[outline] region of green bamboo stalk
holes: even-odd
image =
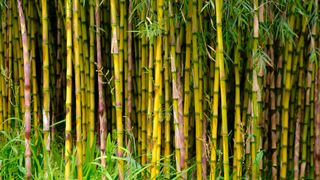
[[[13,95],[13,103],[12,105],[14,109],[14,113],[13,116],[18,119],[22,118],[21,117],[20,110],[21,106],[20,101],[20,82],[19,75],[23,74],[22,73],[22,71],[20,67],[21,55],[19,38],[19,34],[18,15],[18,11],[16,3],[16,1],[12,2],[13,9],[12,14],[13,12],[13,23],[12,27],[13,35],[13,47],[15,47],[13,50],[13,85],[12,89]],[[18,128],[18,124],[15,120],[15,122],[14,126]]]
[[[137,53],[138,55],[138,61],[135,68],[137,81],[137,93],[136,103],[137,117],[138,137],[137,135],[138,147],[138,154],[140,154],[142,153],[141,149],[142,150],[141,146],[142,144],[142,139],[141,116],[141,101],[142,97],[141,88],[141,73],[140,69],[141,63],[141,53],[140,53],[142,48],[141,43],[141,38],[137,39],[137,49],[139,53]],[[139,158],[140,162],[141,164],[141,158]]]
[[[172,93],[170,91],[171,86],[170,85],[170,70],[169,47],[170,49],[169,42],[169,31],[170,31],[169,27],[169,23],[167,20],[164,25],[163,42],[164,55],[163,60],[164,58],[163,64],[164,68],[163,72],[164,82],[164,107],[165,105],[164,116],[165,121],[164,125],[164,129],[165,145],[164,150],[165,162],[167,167],[164,169],[165,177],[169,179],[170,177],[170,170],[168,167],[170,164],[171,146],[171,142],[170,144],[171,138],[171,117],[170,110]],[[175,158],[177,154],[175,151]],[[165,10],[165,15],[167,15],[166,11]],[[178,166],[176,166],[178,171]],[[174,144],[176,145],[176,141]],[[178,163],[177,158],[176,161]],[[166,16],[164,17],[167,18]]]
[[[4,131],[5,130],[4,127],[5,120],[4,117],[4,112],[5,108],[4,107],[3,99],[5,96],[5,92],[3,87],[5,87],[4,80],[3,76],[1,74],[0,79],[0,131]],[[6,41],[4,40],[3,35],[5,35],[3,23],[1,25],[1,28],[2,32],[0,34],[0,42],[4,42],[5,43],[0,43],[0,68],[3,69],[4,59],[4,46],[6,45]],[[0,18],[2,22],[5,20],[3,18],[3,13],[0,13]],[[3,139],[2,134],[0,137],[1,142]]]
[[[235,143],[234,148],[235,146],[235,151],[234,156],[235,156],[234,160],[236,175],[233,177],[238,179],[242,177],[242,163],[243,157],[242,159],[243,146],[242,142],[243,142],[242,136],[241,123],[242,123],[241,118],[241,106],[240,101],[241,103],[240,96],[241,92],[240,85],[240,56],[241,38],[241,34],[239,30],[237,32],[237,42],[234,54],[234,60],[235,58],[234,64],[235,84],[236,87],[235,92]]]
[[[320,150],[319,146],[320,134],[319,130],[320,124],[320,117],[319,113],[315,113],[314,127],[315,131],[315,138],[314,143],[315,141],[314,150],[314,161],[315,179],[319,179],[320,177]],[[319,99],[319,95],[318,97],[320,85],[319,83],[320,81],[320,74],[319,67],[315,67],[314,70],[316,74],[315,75],[315,87],[314,92],[315,96],[314,98],[315,108],[315,112],[319,112],[320,108]],[[312,29],[312,36],[310,44],[313,52],[314,54],[315,50],[314,48],[316,45],[318,40],[318,48],[320,44],[319,27],[316,26],[316,24],[313,24]],[[316,14],[318,11],[318,0],[315,0],[315,5],[314,10]],[[319,16],[316,16],[317,20],[319,20]]]
[[[87,143],[83,142],[83,149],[84,157],[86,152],[85,148],[88,143],[87,142],[88,140],[90,145],[90,138],[89,140],[90,134],[90,114],[90,89],[91,87],[89,86],[90,82],[90,68],[89,51],[89,47],[88,31],[86,12],[86,7],[87,9],[88,5],[82,5],[81,8],[81,18],[83,43],[83,55],[84,67],[85,81],[84,79],[85,85],[85,109],[85,113],[86,129],[84,133],[85,137],[83,137],[86,142]]]
[[[301,160],[300,169],[300,178],[305,178],[307,174],[306,175],[307,157],[307,142],[308,144],[307,139],[309,133],[310,119],[310,114],[311,90],[312,78],[312,74],[313,66],[314,66],[313,62],[309,61],[307,66],[307,70],[306,79],[307,77],[305,96],[305,108],[303,124],[302,130],[301,143],[302,144],[301,149],[301,157],[300,162]]]
[[[309,132],[310,130],[309,148],[309,164],[310,162],[309,169],[309,177],[310,179],[314,179],[315,170],[314,167],[314,155],[315,137],[314,139],[315,133],[315,125],[314,119],[315,113],[315,101],[314,103],[315,95],[315,65],[313,65],[312,70],[311,80],[310,105],[310,127]],[[315,50],[314,47],[314,40],[311,40],[311,47],[313,51]],[[312,56],[311,61],[315,62],[316,58],[313,58],[316,56]]]
[[[147,88],[146,84],[147,80],[147,75],[146,71],[147,63],[147,39],[145,35],[144,34],[141,38],[141,64],[140,68],[141,74],[141,120],[141,129],[142,133],[141,136],[142,140],[141,149],[142,153],[141,162],[142,165],[145,165],[147,160],[147,118],[146,114],[147,108],[146,110],[147,100]],[[141,20],[145,22],[146,12],[146,7],[143,7],[142,11],[141,12]]]
[[[311,99],[310,107],[311,105],[310,114],[310,122],[311,120],[310,127],[310,168],[309,172],[310,174],[309,178],[314,180],[316,172],[314,173],[317,167],[315,165],[318,160],[317,156],[314,156],[315,152],[317,152],[317,149],[315,149],[317,142],[314,140],[317,138],[315,138],[317,130],[315,115],[317,114],[315,110],[316,98],[314,97],[319,95],[315,93],[315,85],[316,87],[315,81],[316,71],[318,67],[314,65],[313,66],[312,73],[311,94]],[[315,22],[314,21],[311,29],[311,33],[310,48],[311,52],[310,61],[315,62],[317,62],[316,47],[317,30],[318,28]],[[314,0],[314,11],[317,15],[318,11],[318,0]],[[315,20],[318,20],[318,16],[315,16]]]

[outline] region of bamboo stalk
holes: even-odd
[[[183,111],[184,129],[184,134],[185,154],[185,168],[187,169],[188,164],[189,150],[189,133],[190,111],[189,113],[190,107],[191,96],[190,87],[190,81],[189,83],[190,77],[190,69],[191,49],[191,39],[192,35],[191,33],[192,21],[191,16],[192,18],[192,1],[189,1],[186,9],[188,10],[187,15],[186,32],[185,43],[186,47],[185,51],[185,55],[184,80],[184,102],[183,107],[184,107]]]
[[[171,32],[171,29],[169,29],[169,22],[167,21],[164,26],[165,26],[165,31],[163,35],[163,39],[164,57],[163,56],[164,62],[163,61],[164,67],[163,73],[164,79],[164,98],[165,108],[164,113],[165,113],[164,117],[165,121],[164,128],[165,144],[164,153],[165,159],[166,157],[165,162],[168,166],[170,165],[171,145],[170,140],[171,142],[171,113],[170,115],[171,98],[173,95],[171,91],[170,90],[171,86],[170,85],[170,59],[169,55],[170,53],[169,32]],[[176,157],[180,155],[180,150],[176,151],[175,150],[176,167],[178,171],[180,171],[180,167],[178,163],[179,161]],[[165,173],[166,178],[170,179],[170,170],[167,166],[164,171]],[[176,148],[177,142],[175,141],[174,145]],[[165,15],[167,14],[165,11]]]
[[[142,153],[141,162],[142,165],[145,165],[147,161],[147,117],[146,115],[147,111],[146,107],[147,103],[147,88],[146,84],[147,80],[147,75],[146,71],[147,63],[147,39],[145,35],[144,34],[141,38],[141,64],[140,68],[141,76],[141,122],[141,129],[142,133],[141,136],[142,140],[141,149]],[[146,12],[146,7],[143,7],[143,8],[141,12],[141,20],[145,22]],[[121,43],[120,46],[121,48]]]
[[[5,96],[5,92],[3,87],[5,86],[4,81],[4,79],[1,75],[0,77],[0,131],[5,131],[4,126],[5,122],[4,115],[5,112],[3,111],[5,110],[4,106],[3,99]],[[0,18],[2,22],[1,25],[1,29],[3,33],[0,33],[0,42],[4,42],[5,43],[0,43],[0,68],[2,68],[3,70],[4,58],[4,46],[6,45],[6,41],[4,40],[3,35],[5,35],[4,28],[4,26],[3,13],[0,13]],[[1,142],[3,139],[2,134],[0,137]]]
[[[162,77],[161,72],[162,58],[161,54],[162,50],[162,36],[163,35],[159,34],[156,39],[155,60],[154,67],[155,65],[155,72],[154,93],[154,108],[153,129],[153,133],[152,137],[154,145],[152,151],[152,160],[151,175],[151,179],[152,179],[156,178],[157,174],[157,155],[160,151],[160,150],[156,145],[156,141],[157,143],[160,134],[161,137],[161,131],[159,132],[161,124],[158,122],[162,120],[160,116],[161,112],[161,107],[162,85]],[[163,13],[163,7],[164,3],[163,0],[158,0],[157,3],[157,18],[160,28],[162,27]]]
[[[85,70],[87,66],[84,65],[86,64],[87,52],[85,52],[89,49],[85,46],[87,39],[87,38],[84,31],[85,31],[85,24],[83,17],[84,12],[84,8],[83,4],[80,4],[78,8],[78,22],[79,42],[79,57],[80,81],[81,111],[81,127],[82,151],[82,155],[84,160],[85,158],[86,147],[87,137],[87,109],[86,88],[86,74]]]
[[[49,164],[50,144],[51,140],[50,135],[50,99],[49,72],[50,74],[49,67],[49,57],[48,36],[48,11],[47,0],[42,0],[42,42],[43,74],[43,86],[42,90],[43,96],[43,106],[42,110],[43,118],[43,124],[44,142],[46,149],[46,151],[44,161],[44,171],[46,177],[48,174],[47,170],[46,170]]]
[[[75,84],[75,92],[76,114],[76,138],[77,160],[77,171],[78,179],[82,179],[82,165],[83,161],[82,142],[82,120],[83,122],[81,110],[82,107],[81,102],[82,104],[81,97],[81,83],[80,54],[80,46],[81,48],[80,35],[81,33],[79,23],[79,15],[80,13],[79,4],[78,0],[74,0],[73,3],[73,30],[74,34],[73,39],[74,64]]]
[[[223,53],[224,51],[223,47],[222,26],[222,8],[223,2],[219,0],[216,0],[216,12],[217,34],[217,41],[218,43],[216,53],[216,58],[219,64],[220,87],[221,91],[220,90],[221,101],[221,105],[222,125],[221,133],[222,135],[223,153],[223,157],[224,177],[225,179],[229,179],[229,163],[228,142],[228,127],[227,116],[226,87],[226,82],[224,62],[224,57]]]
[[[89,4],[89,17],[90,25],[89,38],[90,40],[89,45],[90,47],[89,52],[90,50],[89,59],[90,63],[89,68],[90,68],[89,72],[90,76],[90,93],[89,97],[90,101],[89,118],[89,132],[90,148],[92,148],[94,144],[93,145],[95,138],[95,91],[95,48],[94,46],[95,40],[94,30],[93,32],[95,20],[94,13],[94,6],[95,2],[94,1],[90,1]]]
[[[197,179],[202,179],[202,144],[201,140],[202,134],[202,127],[201,116],[200,114],[202,110],[200,105],[199,88],[199,66],[197,37],[198,29],[198,19],[197,6],[197,2],[198,1],[194,0],[192,2],[192,52],[193,72],[194,82],[193,86],[194,92],[194,99],[195,117],[195,121],[196,125],[195,129],[196,133],[196,163],[197,175]]]
[[[127,50],[128,54],[127,81],[127,109],[126,107],[127,115],[126,128],[128,132],[129,136],[130,135],[128,139],[127,146],[130,153],[131,151],[131,136],[135,137],[132,131],[133,110],[133,94],[132,90],[133,86],[133,61],[133,54],[132,49],[133,51],[133,45],[132,30],[133,26],[131,21],[127,21],[128,25],[128,33],[127,31],[128,41]],[[131,15],[133,7],[132,2],[132,0],[129,0],[128,14]]]
[[[116,115],[117,137],[117,141],[118,145],[117,152],[118,157],[122,157],[123,153],[122,151],[123,145],[123,131],[122,116],[121,91],[122,93],[121,80],[121,71],[120,73],[121,64],[119,58],[119,49],[117,39],[117,29],[118,23],[117,25],[116,10],[116,4],[115,0],[111,0],[110,2],[111,12],[111,34],[112,38],[111,43],[111,53],[113,58],[114,66],[114,75],[115,87],[116,109]],[[124,173],[123,160],[118,159],[118,167],[119,179],[124,179]]]
[[[289,116],[289,110],[288,112],[289,106],[290,95],[291,85],[291,81],[292,60],[292,55],[293,47],[292,42],[290,42],[286,44],[286,51],[289,52],[285,54],[285,59],[284,80],[284,86],[282,98],[282,103],[281,124],[281,147],[280,166],[281,164],[280,177],[281,179],[285,179],[287,176],[287,165],[288,161],[287,152],[288,140]],[[294,17],[295,16],[291,15],[289,21],[289,25],[290,27],[294,27]]]
[[[241,34],[239,30],[237,32],[237,37],[238,35],[236,47],[234,54],[235,61],[234,65],[235,83],[236,88],[235,91],[235,145],[234,145],[236,150],[234,154],[235,158],[234,162],[236,169],[236,175],[233,177],[238,178],[238,179],[242,177],[242,159],[243,161],[242,154],[243,145],[242,142],[243,142],[241,132],[242,132],[241,128],[241,111],[240,96],[241,92],[240,85],[240,56],[241,38]]]
[[[23,57],[24,61],[23,65],[24,69],[24,84],[25,112],[24,116],[25,136],[25,146],[26,144],[25,153],[25,157],[26,175],[26,179],[30,179],[31,177],[31,151],[30,146],[31,124],[31,94],[30,90],[31,82],[30,83],[31,75],[31,68],[29,52],[27,31],[26,27],[26,23],[24,13],[22,7],[21,0],[17,0],[18,4],[18,8],[20,21],[21,30],[21,34],[23,46]]]
[[[101,164],[104,169],[106,166],[105,154],[106,146],[107,124],[106,119],[106,113],[104,96],[103,83],[102,61],[101,52],[102,54],[101,45],[100,24],[100,11],[99,4],[100,4],[99,0],[95,0],[95,12],[96,32],[96,49],[97,57],[96,55],[97,61],[98,81],[98,95],[99,99],[98,104],[98,110],[100,126],[100,140],[101,160]]]
[[[67,0],[66,2],[65,0],[66,12],[66,45],[67,49],[66,66],[66,97],[66,124],[65,131],[66,135],[65,146],[65,159],[66,163],[65,168],[65,178],[66,180],[70,178],[71,172],[71,164],[72,142],[72,133],[71,135],[72,127],[72,19],[71,21],[72,13],[71,15],[72,9],[72,2],[71,0]]]

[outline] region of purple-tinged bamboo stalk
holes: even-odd
[[[31,151],[30,146],[31,124],[31,94],[30,90],[31,66],[29,54],[28,41],[26,25],[24,13],[22,7],[21,0],[17,0],[18,4],[18,9],[20,21],[22,40],[23,47],[24,71],[24,91],[25,97],[24,95],[25,101],[24,100],[25,106],[24,122],[25,130],[25,157],[26,175],[26,179],[30,179],[31,177]]]
[[[106,166],[105,156],[106,140],[106,135],[107,131],[106,127],[106,113],[104,95],[102,67],[101,46],[100,22],[100,11],[99,7],[100,1],[96,0],[95,20],[96,22],[96,47],[97,59],[98,79],[98,95],[99,99],[98,104],[98,110],[100,126],[100,147],[102,159],[101,157],[101,162],[102,168]]]

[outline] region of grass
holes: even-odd
[[[22,121],[14,121],[18,123],[14,131],[10,132],[0,131],[0,180],[5,179],[13,179],[17,180],[25,178],[26,169],[25,168],[24,153],[25,149],[24,144],[24,131]],[[65,148],[64,145],[64,133],[60,133],[55,137],[55,141],[51,143],[51,151],[49,157],[49,164],[44,168],[43,160],[44,156],[43,141],[41,135],[38,143],[36,143],[34,137],[31,138],[32,164],[32,179],[64,179],[64,170],[65,166],[64,153]],[[100,160],[101,158],[98,146],[90,149],[87,143],[86,156],[83,163],[83,179],[100,179],[104,176],[109,180],[118,179],[117,160],[120,158],[116,156],[117,145],[115,140],[112,140],[110,133],[107,138],[106,149],[106,159],[107,165],[105,168],[101,167]],[[135,153],[130,153],[128,150],[124,149],[125,154],[122,158],[125,162],[125,179],[148,179],[150,176],[148,169],[151,169],[151,163],[142,166],[136,159]],[[191,165],[188,169],[183,172],[177,173],[174,166],[175,162],[174,161],[170,167],[171,179],[179,179],[183,173],[187,173],[191,176],[187,179],[191,179],[194,173],[193,172],[195,168]],[[76,149],[74,148],[70,161],[71,161],[71,179],[77,179],[76,156]],[[160,168],[160,172],[157,179],[165,179],[162,169],[163,165],[163,157],[159,164]],[[44,169],[48,170],[46,175]],[[149,155],[151,159],[151,154],[149,154]]]

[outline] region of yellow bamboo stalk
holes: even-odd
[[[222,126],[221,132],[222,136],[223,157],[224,177],[225,179],[229,179],[229,163],[228,142],[228,129],[227,114],[226,87],[226,80],[224,62],[224,53],[223,44],[222,23],[222,16],[223,18],[222,11],[223,1],[220,0],[216,0],[216,12],[217,34],[217,41],[216,60],[218,61],[219,65],[220,86],[221,92],[220,90],[221,104]]]
[[[217,58],[216,61],[214,65],[214,78],[213,97],[212,112],[211,127],[211,131],[212,135],[211,136],[212,144],[211,153],[210,174],[211,180],[216,179],[217,153],[218,146],[217,145],[217,141],[218,121],[218,113],[219,99],[219,92],[220,88],[219,83],[220,85],[219,74],[219,62]]]
[[[127,105],[126,112],[127,110],[127,115],[126,128],[130,136],[129,135],[127,145],[129,151],[132,152],[131,146],[132,140],[131,136],[136,137],[134,133],[133,132],[132,123],[134,119],[133,110],[134,103],[133,90],[133,51],[133,41],[132,32],[133,25],[131,21],[127,21],[127,26],[128,30],[127,35],[127,52],[128,56],[127,60],[128,65],[127,70],[127,102],[126,100]],[[131,15],[133,8],[132,0],[129,0],[129,7],[128,14]]]
[[[66,163],[65,168],[65,179],[67,180],[70,178],[71,172],[71,165],[72,143],[72,133],[71,135],[72,127],[72,68],[72,19],[71,21],[72,13],[71,15],[72,9],[72,4],[71,0],[67,0],[65,1],[66,21],[66,45],[67,49],[66,66],[66,97],[66,126],[65,131],[66,135],[65,146],[65,159]]]
[[[12,84],[12,69],[13,51],[13,32],[14,32],[13,28],[13,24],[12,19],[13,19],[12,14],[13,10],[12,9],[12,1],[8,2],[7,20],[8,28],[8,52],[6,62],[6,77],[8,78],[7,83],[6,89],[7,93],[7,98],[6,102],[7,108],[7,120],[8,118],[7,126],[7,130],[10,131],[12,130],[12,119],[11,121],[12,115],[12,109],[11,102],[13,102],[13,93],[11,88],[13,87]]]
[[[33,108],[33,116],[34,126],[35,140],[35,144],[38,144],[39,136],[39,123],[40,119],[39,114],[39,97],[38,93],[39,93],[38,89],[38,85],[36,77],[37,77],[36,64],[36,38],[35,40],[36,23],[34,19],[34,12],[31,10],[31,15],[30,19],[31,21],[30,31],[31,38],[30,36],[31,46],[30,44],[31,52],[31,62],[32,84],[32,88]],[[29,3],[30,7],[29,10],[31,7],[32,3]]]
[[[155,72],[154,93],[154,108],[153,129],[153,133],[152,137],[153,141],[152,158],[151,179],[153,179],[157,177],[157,155],[160,150],[158,146],[156,145],[158,140],[160,134],[162,133],[158,131],[161,130],[161,125],[159,122],[161,119],[160,115],[161,113],[161,107],[162,85],[162,77],[161,73],[162,59],[162,36],[163,35],[159,34],[156,39],[156,45],[155,62],[154,67],[155,65]],[[163,4],[164,4],[163,0],[158,0],[157,3],[157,18],[160,28],[162,27],[163,13]]]
[[[184,126],[184,130],[185,158],[185,166],[186,170],[188,166],[189,148],[189,124],[190,120],[189,115],[191,97],[190,94],[190,81],[189,83],[190,77],[190,69],[191,49],[191,39],[192,35],[191,33],[192,23],[191,19],[192,15],[192,1],[188,1],[188,10],[187,14],[186,33],[186,37],[185,41],[186,46],[185,55],[184,82],[184,107],[183,112]]]
[[[284,82],[284,87],[282,97],[282,105],[283,109],[281,115],[281,141],[280,162],[280,178],[282,179],[286,179],[287,175],[287,170],[288,156],[287,152],[288,140],[289,116],[289,110],[288,112],[289,107],[291,84],[292,79],[291,78],[292,60],[293,44],[290,40],[286,45],[285,62],[285,68],[283,80]],[[289,16],[289,27],[293,28],[294,26],[295,18],[294,20],[294,15]]]
[[[44,142],[46,151],[44,159],[44,171],[46,177],[47,175],[47,166],[49,165],[50,143],[50,118],[51,120],[50,113],[50,96],[49,75],[49,57],[48,36],[48,13],[47,0],[42,0],[42,47],[43,69],[43,87],[42,91],[43,95],[43,107],[42,111],[43,117],[43,124]]]
[[[81,82],[80,61],[80,36],[79,15],[79,4],[78,0],[74,0],[73,3],[73,29],[74,27],[73,33],[74,37],[73,41],[74,61],[75,85],[75,92],[76,114],[76,138],[77,160],[77,171],[78,179],[82,179],[82,161],[83,157],[82,150],[82,129],[81,125],[82,121],[81,107]]]
[[[79,21],[78,19],[79,39],[79,51],[80,55],[79,56],[80,76],[80,81],[81,109],[81,116],[82,118],[81,123],[81,127],[82,133],[81,131],[82,141],[82,155],[84,160],[85,158],[86,147],[87,137],[87,106],[86,89],[87,85],[86,80],[86,72],[85,70],[87,66],[86,65],[86,58],[88,57],[87,52],[88,48],[85,46],[87,39],[86,35],[84,35],[86,27],[85,26],[84,17],[83,19],[84,13],[84,5],[86,4],[81,4],[78,9],[78,15]]]
[[[7,17],[7,15],[6,11],[3,11],[1,18],[2,18],[2,24],[1,24],[3,41],[3,58],[0,65],[2,69],[6,69],[6,60],[8,56],[8,50],[7,52],[8,46],[8,42],[9,38],[8,37],[8,33],[7,28],[8,30],[8,25],[6,21]],[[1,79],[2,84],[1,88],[2,94],[2,99],[0,99],[1,102],[2,100],[3,114],[3,120],[2,123],[4,132],[5,130],[6,132],[8,128],[7,125],[7,103],[7,94],[5,77],[2,76]],[[5,49],[6,47],[6,51]]]
[[[260,148],[261,132],[259,128],[261,116],[260,112],[262,107],[261,107],[259,103],[261,100],[261,91],[263,87],[258,79],[258,74],[259,74],[261,70],[260,70],[258,65],[260,60],[257,54],[259,39],[258,41],[259,35],[259,17],[258,6],[258,2],[257,0],[253,0],[254,11],[253,30],[253,37],[252,60],[252,95],[252,102],[251,106],[252,110],[252,130],[253,136],[251,139],[252,143],[251,144],[251,156],[252,164],[251,168],[252,172],[252,178],[255,179],[259,177],[259,166],[260,162],[259,161],[257,165],[256,158],[258,151],[259,153]]]
[[[84,138],[83,147],[83,153],[85,159],[86,148],[85,150],[87,143],[88,145],[87,140],[89,137],[90,129],[89,112],[90,114],[90,88],[92,88],[88,85],[90,84],[89,64],[90,66],[89,57],[88,39],[87,28],[86,8],[87,6],[85,5],[81,5],[80,11],[81,15],[81,23],[82,39],[83,59],[84,75],[85,75],[84,79],[85,93],[84,92],[85,100],[85,113],[84,120],[86,125],[82,128],[85,129],[83,133],[84,135],[83,140]],[[89,143],[90,143],[90,139],[89,138]]]
[[[117,25],[118,27],[117,21],[116,14],[117,16],[116,7],[116,1],[114,0],[110,0],[111,14],[111,38],[112,36],[111,43],[111,53],[113,58],[114,66],[114,75],[115,87],[116,109],[116,113],[117,139],[118,147],[117,151],[117,155],[121,158],[123,154],[122,150],[123,146],[123,128],[122,117],[121,90],[121,84],[120,67],[121,69],[119,58],[119,50],[117,36]],[[124,173],[123,160],[118,159],[118,167],[119,179],[124,179]]]
[[[194,92],[194,98],[195,118],[195,122],[196,128],[195,126],[196,136],[196,162],[197,176],[197,180],[202,179],[202,144],[201,137],[202,139],[202,127],[201,116],[200,114],[202,110],[200,105],[199,88],[199,69],[198,48],[198,43],[197,39],[198,27],[198,21],[197,4],[197,0],[193,0],[192,3],[192,52],[193,72],[193,76],[194,82],[193,86]]]
[[[90,63],[89,68],[90,68],[89,72],[90,76],[90,93],[89,97],[90,101],[89,118],[89,138],[90,144],[89,142],[90,148],[92,148],[94,144],[93,144],[95,137],[95,127],[94,129],[95,123],[95,63],[95,49],[94,44],[95,40],[94,31],[93,32],[94,26],[94,1],[90,0],[89,3],[90,7],[89,8],[89,14],[90,28],[89,35],[90,43],[89,41],[90,50],[89,48],[90,53],[89,58]]]
[[[152,130],[153,102],[153,82],[154,56],[154,44],[151,40],[149,43],[149,55],[148,74],[148,108],[147,117],[148,115],[147,124],[147,138],[148,142],[150,142],[152,141]],[[169,136],[165,136],[165,153],[164,151],[165,156],[169,154],[170,154],[170,142],[167,141],[168,137],[170,140],[170,137]],[[152,145],[153,144],[149,143],[147,147],[147,149],[148,155],[152,150]],[[167,169],[168,168],[165,168],[164,173],[166,173]]]

